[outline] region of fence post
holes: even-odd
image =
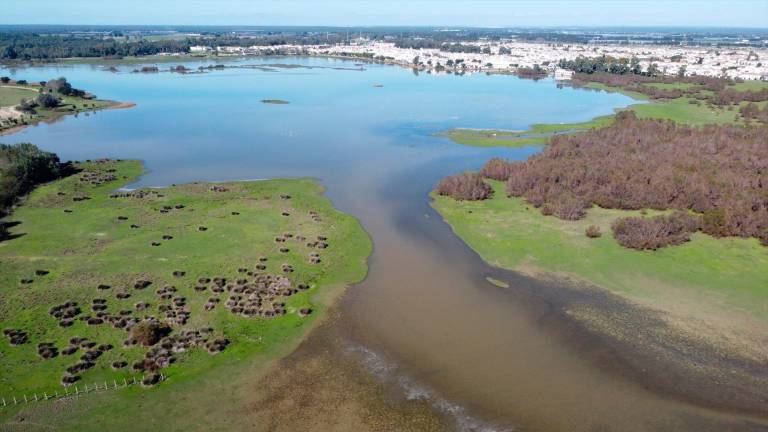
[[[46,400],[48,399],[47,392],[44,392],[44,399]]]
[[[57,399],[59,398],[58,391],[55,391],[55,396],[53,396]]]
[[[105,384],[104,388],[106,389],[104,390],[108,390],[108,387],[106,379],[104,383]]]
[[[15,406],[17,403],[17,401],[15,396],[13,396],[14,404]]]
[[[6,403],[6,402],[7,401],[3,398],[2,400],[4,408],[7,404]]]
[[[25,403],[28,403],[27,397],[25,393],[24,395],[24,399]]]
[[[124,387],[127,387],[128,383],[127,385],[127,381],[125,377],[124,380]]]
[[[38,399],[37,395],[35,392],[34,394],[34,399],[37,403]]]
[[[114,388],[117,389],[118,387],[118,386],[115,379],[113,379]]]
[[[88,391],[88,388],[86,383],[85,385],[85,393],[89,392]]]
[[[68,395],[68,389],[65,385],[64,389],[65,391],[65,395]]]
[[[75,386],[76,390],[76,394],[79,394],[79,390],[77,386],[78,385]]]

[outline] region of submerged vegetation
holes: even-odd
[[[117,191],[118,187],[136,180],[143,170],[138,162],[101,160],[74,164],[77,173],[38,187],[6,220],[10,237],[0,242],[0,323],[9,341],[0,342],[3,371],[0,393],[3,397],[55,390],[76,383],[124,379],[145,373],[147,385],[157,384],[160,370],[171,383],[190,380],[210,369],[214,360],[233,365],[248,363],[258,356],[273,356],[303,333],[337,288],[360,280],[366,273],[365,261],[372,245],[357,221],[334,210],[316,182],[309,180],[280,180],[216,184],[197,183],[166,188]],[[27,145],[7,149],[13,160],[33,160],[24,167],[56,166],[58,160]],[[30,179],[49,180],[57,175],[55,169],[32,169]],[[117,392],[111,403],[119,403],[121,392]],[[119,409],[140,410],[140,405]]]

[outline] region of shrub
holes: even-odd
[[[586,228],[585,233],[587,237],[592,238],[598,238],[602,236],[602,235],[601,231],[599,227],[594,225],[591,225]]]
[[[135,325],[131,330],[131,338],[143,346],[151,346],[159,342],[161,338],[170,332],[170,328],[155,321],[142,321]]]
[[[691,210],[706,216],[701,230],[711,235],[765,238],[768,234],[768,154],[768,125],[741,127],[726,125],[710,125],[702,127],[690,127],[663,120],[639,119],[631,112],[621,112],[610,127],[553,137],[545,150],[523,162],[492,161],[483,170],[497,179],[507,175],[506,191],[509,196],[522,197],[535,207],[550,206],[553,215],[568,220],[582,218],[585,210],[593,204],[606,208],[633,210],[644,209],[662,209]]]
[[[618,243],[625,247],[640,250],[655,250],[665,246],[681,244],[690,240],[690,233],[696,230],[697,225],[692,218],[682,213],[678,213],[668,216],[658,216],[649,218],[643,217],[629,217],[617,219],[612,226],[613,234]]]
[[[512,170],[510,162],[499,158],[493,158],[484,164],[479,173],[484,177],[499,181],[507,181]]]
[[[489,198],[492,193],[492,188],[482,180],[480,175],[472,173],[465,173],[457,175],[451,176],[445,178],[440,181],[437,187],[437,192],[441,195],[446,195],[458,200],[481,200]]]
[[[19,104],[16,108],[20,111],[28,113],[33,113],[35,112],[34,107],[35,109],[38,105],[36,99],[22,99]]]

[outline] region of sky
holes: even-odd
[[[247,0],[0,0],[0,24],[97,24],[192,25],[297,25],[356,26],[399,25],[496,27],[577,26],[608,27],[623,26],[744,27],[768,28],[768,0],[538,0]]]

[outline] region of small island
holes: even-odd
[[[290,102],[285,100],[279,99],[264,99],[260,101],[265,104],[283,105],[291,103]]]

